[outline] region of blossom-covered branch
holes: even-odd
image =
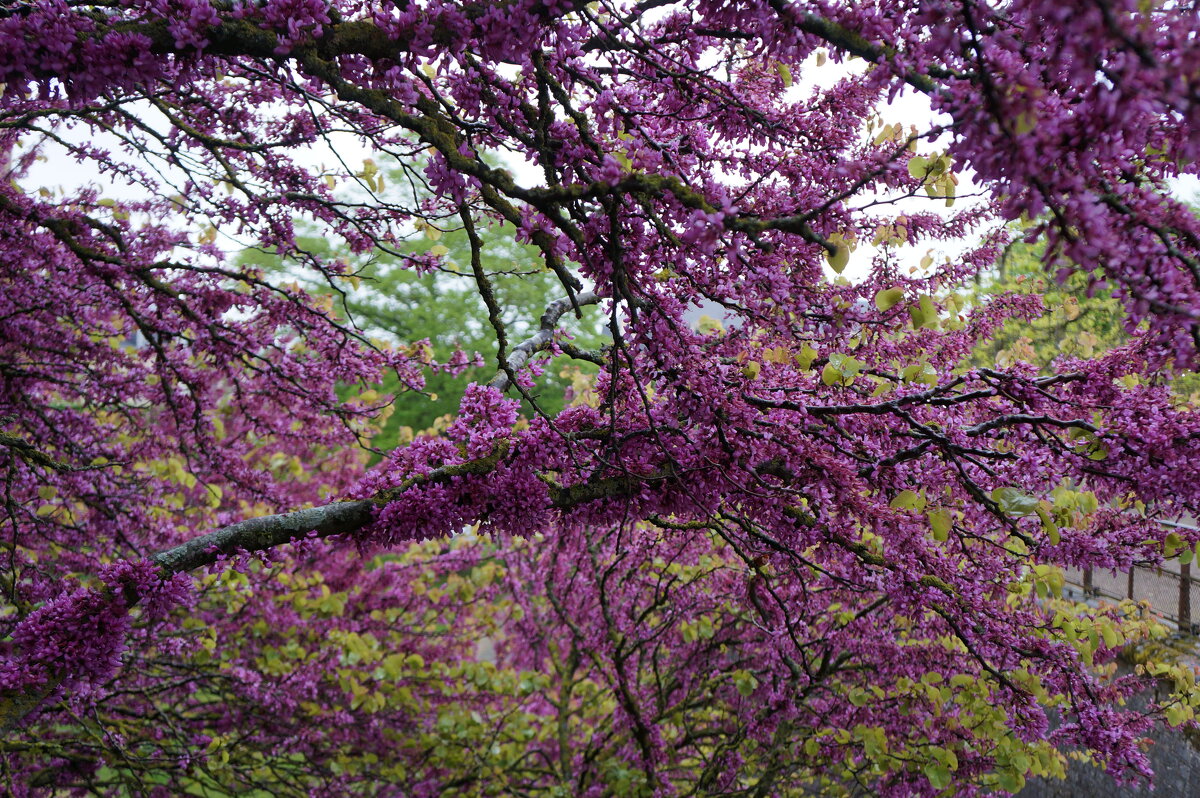
[[[1148,776],[1143,733],[1161,717],[1177,727],[1196,717],[1187,673],[1166,667],[1180,689],[1142,713],[1121,702],[1141,684],[1105,671],[1121,645],[1163,633],[1135,607],[1092,607],[1062,599],[1062,568],[1112,569],[1195,557],[1195,533],[1158,524],[1200,510],[1200,419],[1178,390],[1200,355],[1200,223],[1169,187],[1199,163],[1196,12],[1140,2],[649,2],[265,0],[259,3],[47,0],[0,11],[0,375],[0,715],[23,730],[0,749],[0,778],[14,794],[68,790],[355,795],[393,784],[398,793],[791,794],[825,784],[893,796],[1017,792],[1027,775],[1060,774],[1064,747],[1082,748],[1120,779]],[[1038,292],[977,297],[998,256],[1015,240],[1027,239],[1052,280],[1070,277],[1121,302],[1124,343],[1039,367],[979,355],[1004,325],[1052,311]],[[447,355],[354,312],[378,263],[470,287],[488,352]],[[429,376],[459,374],[494,354],[495,379],[464,388],[457,414],[413,423],[394,452],[370,443],[393,406],[432,398]],[[889,119],[885,101],[907,91],[928,95],[937,124]],[[504,290],[539,273],[565,295],[545,309]],[[604,316],[609,343],[572,344],[569,313]],[[45,160],[79,165],[77,185],[43,185]],[[546,368],[572,388],[547,408]],[[377,308],[437,316],[389,295]]]

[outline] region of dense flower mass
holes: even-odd
[[[1191,725],[1200,701],[1189,669],[1161,663],[1150,670],[1174,687],[1143,711],[1123,700],[1147,685],[1140,674],[1115,676],[1116,653],[1166,633],[1137,606],[1093,606],[1064,599],[1062,567],[1115,569],[1193,557],[1200,539],[1158,522],[1200,513],[1200,415],[1170,388],[1174,376],[1200,365],[1200,220],[1169,188],[1200,163],[1200,17],[1189,5],[1113,0],[986,2],[628,1],[147,0],[95,3],[37,0],[0,9],[0,504],[0,785],[10,794],[484,795],[873,794],[896,797],[1018,792],[1028,776],[1059,777],[1073,747],[1124,781],[1151,777],[1142,740],[1153,724]],[[1111,350],[1037,366],[979,361],[978,349],[1006,323],[1054,311],[1028,292],[975,301],[965,287],[1021,239],[1039,248],[1049,279],[1082,281],[1122,303],[1129,340]],[[429,343],[387,334],[393,307],[356,319],[349,300],[371,290],[356,265],[382,258],[475,286],[496,349],[436,359]],[[380,383],[417,402],[431,373],[457,374],[484,355],[497,376],[464,389],[459,411],[387,453],[370,447],[389,410]],[[499,287],[541,272],[556,277],[564,297],[547,307],[506,307]],[[586,366],[561,413],[547,410],[546,372]],[[602,317],[611,342],[592,352],[567,334],[571,318]],[[484,256],[508,230],[537,256],[496,269]],[[890,117],[886,102],[926,96],[936,122]],[[461,234],[466,258],[437,242]]]

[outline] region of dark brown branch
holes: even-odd
[[[373,501],[359,500],[331,504],[292,512],[249,519],[216,530],[154,555],[151,559],[170,573],[190,571],[213,563],[221,555],[261,551],[285,544],[315,532],[318,537],[354,532],[366,526],[372,519]]]
[[[1045,416],[1035,416],[1023,414],[1014,414],[999,417],[966,429],[964,434],[974,437],[1002,427],[1014,426],[1020,424],[1053,426],[1063,428],[1078,428],[1094,433],[1098,432],[1097,427],[1090,423],[1080,420],[1063,420]]]

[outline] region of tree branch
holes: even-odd
[[[214,563],[219,556],[266,550],[306,536],[314,531],[319,538],[357,531],[371,522],[375,505],[370,499],[335,503],[286,513],[247,519],[211,532],[154,555],[150,558],[166,571],[173,574],[192,570]]]
[[[508,371],[515,372],[526,364],[532,355],[549,347],[553,339],[553,335],[562,316],[572,308],[571,298],[563,298],[551,303],[540,318],[538,330],[529,338],[514,348],[507,358]],[[594,291],[586,291],[575,296],[575,304],[580,307],[598,303],[601,298]],[[506,391],[512,384],[507,372],[501,371],[488,384],[502,391]]]

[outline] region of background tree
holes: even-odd
[[[1046,275],[1043,268],[1043,255],[1028,245],[1015,244],[1009,246],[998,260],[994,273],[985,275],[978,286],[982,296],[1013,292],[1043,297],[1043,313],[1034,319],[1011,319],[978,350],[977,363],[1005,367],[1017,362],[1029,362],[1050,373],[1056,359],[1062,357],[1089,358],[1127,342],[1130,337],[1124,326],[1125,313],[1121,303],[1111,296],[1111,290],[1090,288],[1087,274],[1074,272],[1061,284]]]
[[[980,275],[973,292],[972,303],[981,304],[998,295],[1009,294],[1041,297],[1040,313],[1009,320],[978,346],[972,359],[976,365],[1007,367],[1019,362],[1037,365],[1045,375],[1054,373],[1055,362],[1061,358],[1090,358],[1131,341],[1124,307],[1101,281],[1102,275],[1074,271],[1061,284],[1045,274],[1043,268],[1044,252],[1022,242],[1014,242],[1005,249],[993,269]],[[1176,397],[1195,406],[1200,398],[1200,376],[1190,370],[1179,373],[1161,374],[1156,378],[1167,381]]]
[[[378,395],[394,397],[369,445],[385,452],[410,441],[415,433],[449,421],[468,382],[485,382],[495,374],[496,340],[469,264],[471,259],[469,237],[459,228],[444,230],[423,221],[413,239],[396,243],[395,254],[380,251],[347,260],[356,285],[340,287],[334,298],[346,317],[369,334],[403,346],[429,342],[422,355],[432,363],[460,362],[465,355],[469,365],[426,373],[422,392],[408,391],[395,374],[386,374],[375,390]],[[482,231],[481,265],[494,289],[504,327],[520,340],[534,333],[538,319],[529,316],[529,308],[544,308],[560,297],[562,289],[554,275],[541,264],[536,248],[516,241],[512,227],[503,225]],[[545,372],[539,376],[536,398],[540,411],[553,416],[586,390],[597,364],[563,358],[544,365]],[[596,317],[577,320],[568,345],[583,350],[599,350],[611,338],[599,329]],[[246,250],[238,256],[240,264],[288,274],[287,265],[268,254]],[[306,235],[298,242],[305,251],[325,261],[339,256],[326,239]],[[407,266],[406,259],[429,252],[442,258],[436,270],[417,273]],[[307,290],[329,294],[329,289],[310,281]],[[535,413],[533,405],[523,398],[523,412]],[[308,277],[301,268],[294,276],[304,281]],[[392,175],[388,183],[395,185],[403,175]],[[372,179],[383,180],[376,172]]]
[[[1163,561],[1198,543],[1156,523],[1197,509],[1200,420],[1160,383],[1175,369],[1195,367],[1200,336],[1200,223],[1166,188],[1197,162],[1195,10],[1149,3],[679,3],[440,2],[82,3],[46,0],[0,12],[0,135],[8,159],[0,189],[0,471],[4,479],[0,774],[10,791],[363,793],[789,794],[806,787],[899,796],[1017,790],[1027,774],[1059,771],[1057,748],[1077,747],[1123,780],[1148,775],[1141,740],[1151,723],[1190,724],[1199,701],[1190,671],[1163,669],[1178,689],[1143,713],[1121,702],[1142,684],[1109,667],[1123,643],[1163,632],[1126,609],[1059,602],[1057,565],[1116,568]],[[423,391],[427,376],[470,364],[364,334],[335,299],[358,282],[353,259],[380,255],[422,272],[469,268],[495,343],[495,378],[464,388],[454,420],[366,469],[360,443],[379,422],[380,382]],[[969,356],[1009,318],[1038,315],[1033,298],[1005,296],[970,314],[945,292],[990,266],[1007,243],[1006,224],[1023,217],[1051,275],[1101,274],[1139,332],[1123,347],[1039,366],[976,367]],[[545,307],[507,309],[484,253],[505,223],[555,276],[563,294]],[[599,367],[589,400],[538,413],[539,359],[561,353]],[[389,194],[369,167],[312,165],[349,136],[415,188]],[[877,116],[882,100],[908,90],[926,95],[945,124],[907,129]],[[37,190],[34,166],[43,158],[75,159],[97,175],[60,193]],[[567,347],[560,329],[570,314],[611,331],[613,345],[600,353]],[[470,253],[404,250],[402,242],[429,226],[464,236]],[[905,273],[898,251],[945,245],[963,252]],[[824,87],[798,83],[824,62],[866,64]],[[951,210],[961,167],[988,193],[980,204]],[[228,257],[245,246],[285,259],[284,273]],[[724,324],[690,325],[694,307],[721,306]],[[828,279],[855,263],[861,282]],[[496,166],[499,151],[534,171]]]

